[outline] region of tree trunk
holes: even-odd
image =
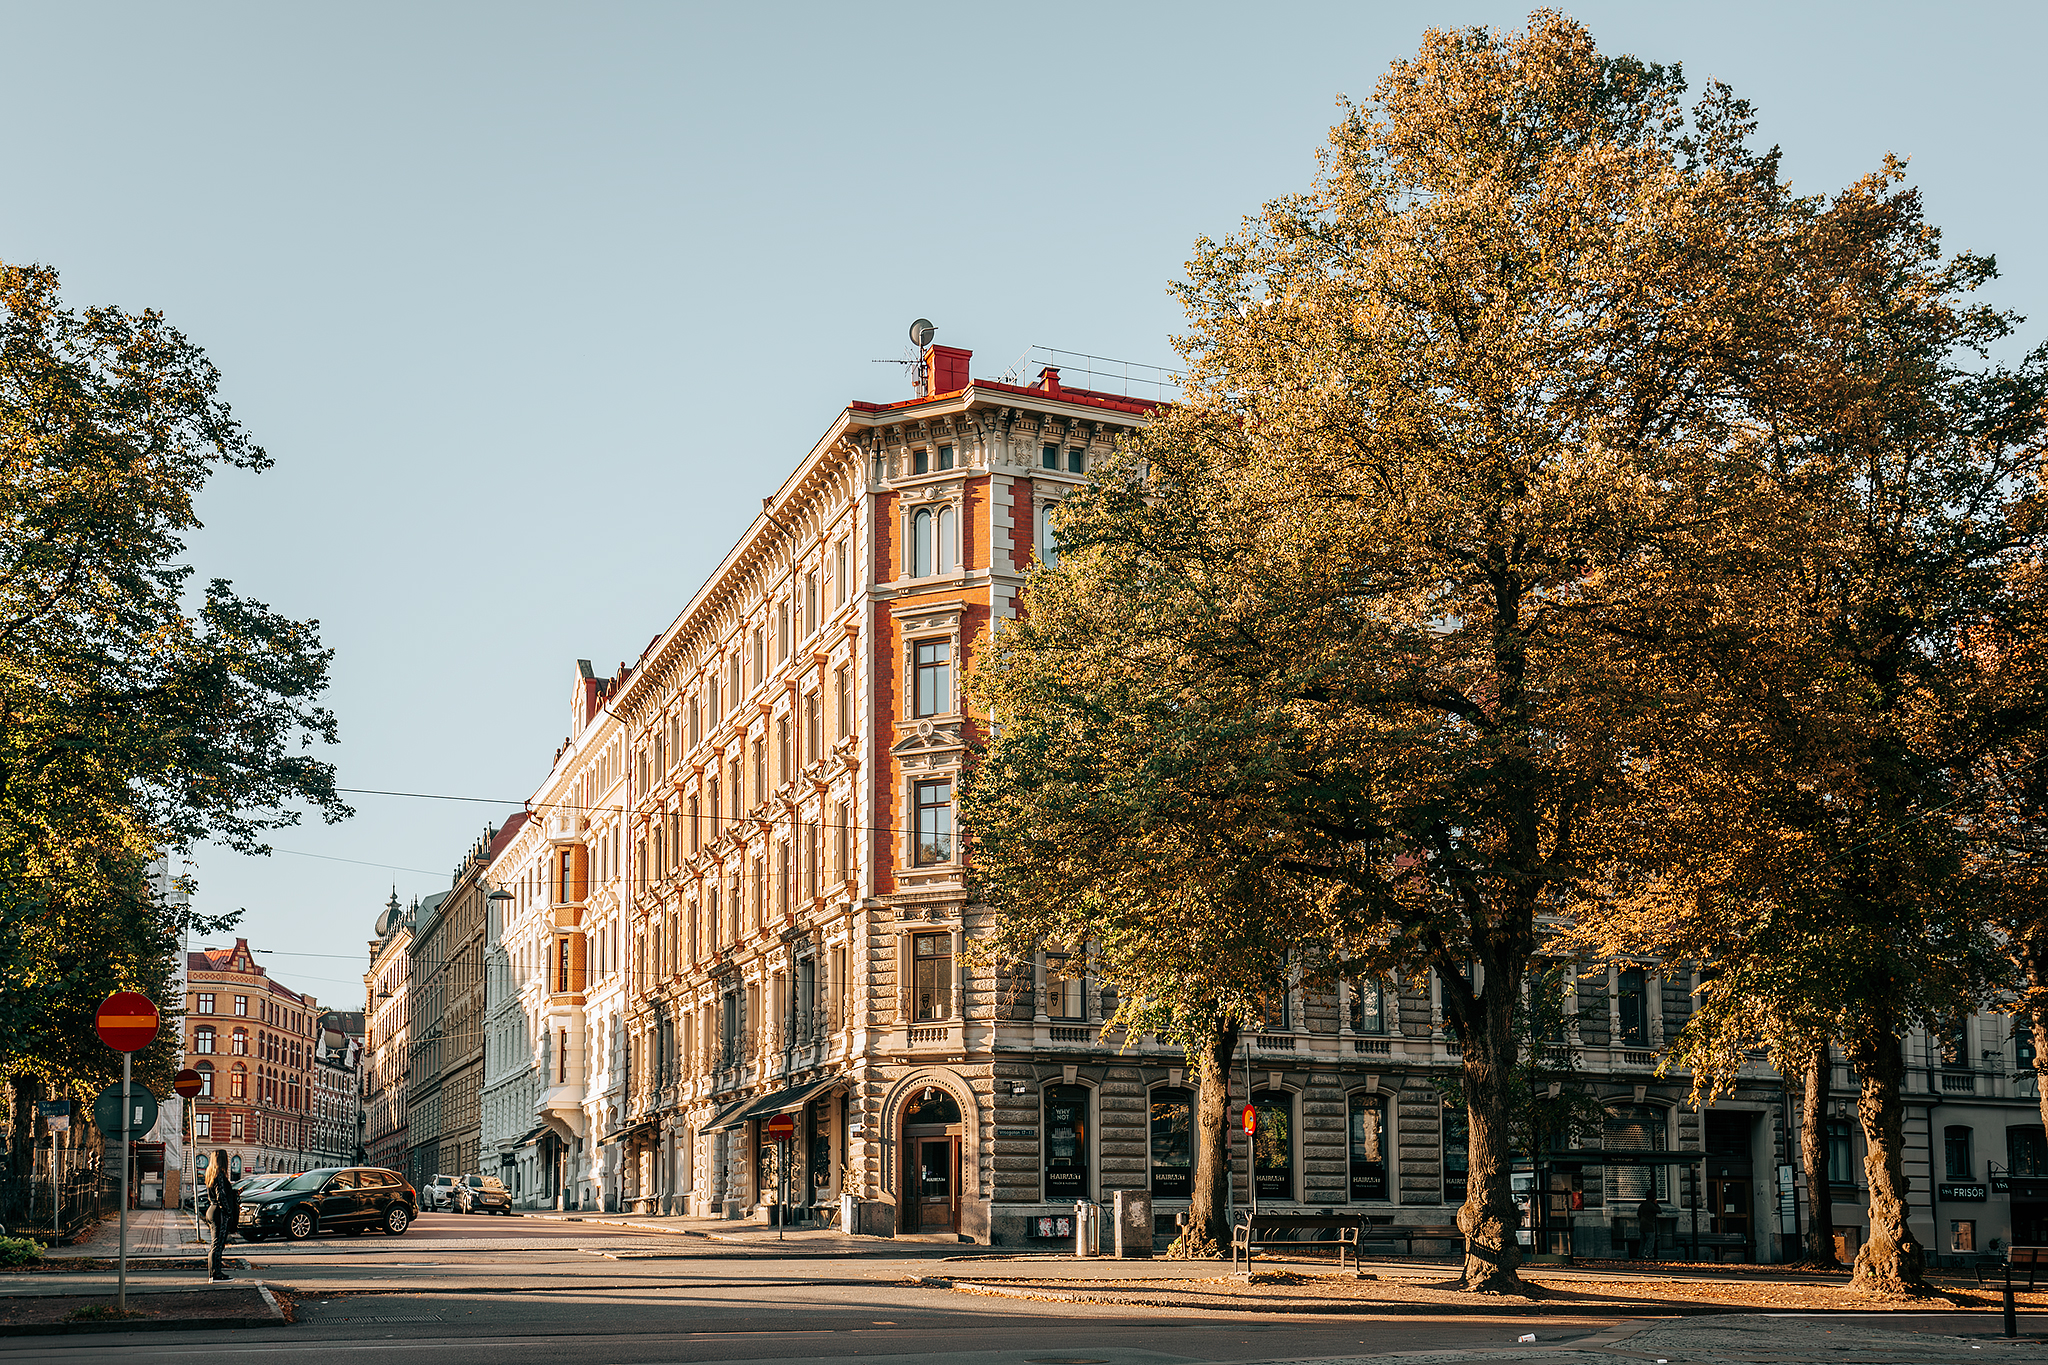
[[[1198,1085],[1195,1118],[1195,1167],[1187,1229],[1183,1236],[1183,1250],[1206,1244],[1220,1253],[1230,1240],[1231,1231],[1228,1220],[1231,1175],[1229,1071],[1240,1032],[1235,1026],[1220,1027],[1195,1059]]]
[[[1807,1180],[1809,1215],[1805,1229],[1805,1260],[1817,1266],[1837,1266],[1839,1262],[1834,1241],[1831,1192],[1829,1183],[1826,1125],[1826,1104],[1831,1068],[1830,1045],[1823,1037],[1809,1055],[1803,1068],[1800,1153]]]
[[[2037,1088],[2039,1110],[2043,1118],[2044,1127],[2048,1127],[2048,1007],[2037,1005],[2026,1015],[2035,1051],[2033,1066]],[[2040,998],[2042,982],[2030,981],[2034,989],[2029,996]]]
[[[1463,1082],[1469,1134],[1468,1194],[1456,1221],[1466,1240],[1462,1287],[1470,1292],[1526,1293],[1517,1273],[1521,1253],[1515,1235],[1522,1219],[1511,1189],[1510,1085],[1515,1059],[1513,1016],[1519,988],[1518,974],[1506,968],[1488,972],[1477,1004],[1482,1026],[1464,1030]]]
[[[1924,1250],[1914,1239],[1908,1223],[1908,1182],[1902,1170],[1903,1124],[1902,1088],[1905,1070],[1903,1046],[1897,1033],[1874,1025],[1855,1041],[1854,1056],[1861,1078],[1858,1112],[1867,1145],[1865,1172],[1869,1187],[1869,1237],[1855,1257],[1852,1287],[1864,1292],[1888,1294],[1923,1294],[1929,1292],[1924,1277]]]

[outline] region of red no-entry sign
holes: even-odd
[[[160,1023],[159,1012],[147,997],[135,992],[121,992],[111,995],[96,1011],[95,1025],[100,1039],[109,1047],[119,1052],[130,1053],[144,1049],[155,1039]]]
[[[174,1093],[184,1098],[192,1098],[198,1096],[203,1086],[203,1078],[198,1071],[191,1069],[183,1069],[176,1073],[173,1083]]]
[[[794,1118],[786,1113],[775,1115],[766,1122],[764,1133],[769,1140],[780,1142],[790,1140],[795,1135],[796,1125]]]

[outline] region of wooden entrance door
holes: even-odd
[[[1709,1207],[1711,1211],[1711,1231],[1715,1234],[1742,1237],[1747,1245],[1751,1232],[1751,1183],[1748,1179],[1710,1178],[1708,1185]]]
[[[915,1230],[919,1232],[957,1232],[958,1214],[959,1137],[955,1136],[913,1138],[911,1178],[915,1213]]]

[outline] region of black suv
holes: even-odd
[[[418,1215],[417,1193],[398,1173],[382,1168],[320,1168],[297,1175],[277,1186],[247,1195],[241,1203],[238,1231],[244,1239],[253,1242],[277,1235],[296,1241],[333,1231],[355,1236],[373,1228],[392,1236],[402,1235]]]

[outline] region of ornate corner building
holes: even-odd
[[[523,824],[489,848],[480,1154],[523,1204],[843,1223],[850,1231],[1024,1245],[1068,1237],[1075,1202],[1147,1189],[1165,1237],[1192,1184],[1192,1085],[1182,1053],[1152,1038],[1102,1034],[1115,999],[1054,952],[998,975],[967,965],[981,910],[969,903],[953,798],[972,724],[959,697],[962,666],[982,629],[1011,614],[1033,562],[1056,557],[1047,515],[1154,407],[1124,394],[1065,387],[1050,367],[1031,386],[972,378],[967,350],[927,347],[917,397],[842,409],[692,600],[634,663],[602,677],[580,661],[571,680],[569,729]],[[1689,1077],[1657,1075],[1659,1055],[1691,1013],[1695,972],[1579,963],[1567,1039],[1607,1117],[1601,1134],[1543,1173],[1547,1248],[1599,1255],[1641,1239],[1643,1200],[1658,1201],[1657,1245],[1731,1259],[1781,1260],[1802,1216],[1804,1183],[1790,1181],[1796,1110],[1767,1067],[1704,1112],[1686,1104]],[[1466,1171],[1464,1129],[1436,1083],[1460,1065],[1435,988],[1359,979],[1329,994],[1293,992],[1245,1042],[1231,1078],[1235,1101],[1262,1111],[1257,1153],[1236,1153],[1238,1199],[1362,1210],[1420,1251],[1455,1248]],[[1908,1122],[1917,1219],[1934,1232],[1932,1113],[1924,1101]],[[1861,1228],[1856,1190],[1831,1190],[1851,1250]]]

